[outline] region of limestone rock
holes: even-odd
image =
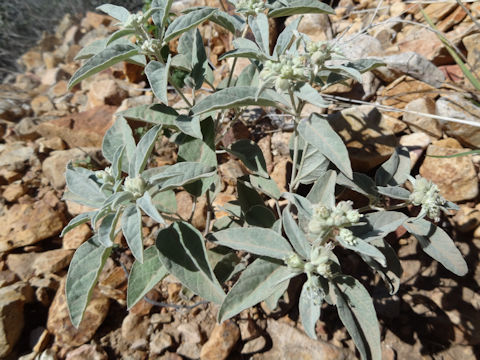
[[[108,357],[104,350],[94,345],[86,344],[79,347],[74,350],[68,352],[65,359],[68,360],[83,360],[87,359],[92,360],[108,360]]]
[[[22,171],[27,165],[32,163],[32,162],[35,157],[33,148],[24,144],[26,143],[20,142],[15,142],[13,143],[9,143],[4,146],[0,145],[0,168],[4,168],[8,170],[15,171]]]
[[[389,127],[389,123],[374,106],[366,105],[353,107],[328,116],[330,124],[342,138],[346,145],[351,159],[353,170],[360,171],[368,171],[381,163],[390,157],[397,145],[397,140],[393,133]]]
[[[38,116],[48,112],[54,110],[55,108],[53,104],[49,98],[45,95],[39,95],[32,99],[31,104],[32,109],[36,116]]]
[[[460,209],[453,218],[456,227],[460,232],[467,233],[477,228],[480,224],[480,204],[476,204],[478,205],[474,208],[470,207],[466,205],[460,205]]]
[[[0,217],[0,251],[6,251],[28,245],[34,244],[40,241],[59,234],[64,226],[64,215],[61,207],[52,207],[43,199],[33,204],[15,204]]]
[[[459,94],[451,94],[453,95],[444,96],[436,101],[436,110],[438,115],[453,118],[469,121],[475,123],[480,124],[480,109],[471,102]],[[457,123],[449,121],[441,121],[445,132],[450,136],[454,137],[464,144],[476,148],[480,147],[480,127]]]
[[[435,102],[430,98],[420,98],[414,100],[410,102],[405,106],[405,110],[412,111],[412,113],[407,112],[403,114],[403,121],[405,121],[413,131],[421,131],[435,138],[440,138],[442,135],[442,130],[440,125],[436,119],[430,117],[424,116],[418,114],[414,114],[413,112],[420,113],[430,114],[435,115],[436,112],[435,107]]]
[[[90,238],[92,234],[92,230],[88,224],[82,224],[67,232],[63,238],[63,248],[66,249],[75,250],[82,244]]]
[[[120,87],[117,81],[113,79],[104,79],[93,82],[90,86],[90,90],[88,93],[88,108],[96,108],[97,106],[108,105],[112,105],[119,106],[122,102],[128,95],[127,91]]]
[[[321,340],[316,340],[310,339],[307,335],[285,323],[271,319],[267,319],[267,331],[271,338],[273,344],[272,349],[267,352],[254,355],[251,360],[289,360],[293,359],[298,360],[339,360],[354,359],[354,356],[346,350],[339,348]]]
[[[227,320],[220,324],[217,324],[213,330],[208,341],[203,345],[200,356],[201,360],[223,360],[227,359],[234,346],[240,338],[240,331],[238,326],[231,320]]]
[[[443,156],[466,152],[456,140],[452,139],[446,139],[435,142],[427,148],[427,156],[420,168],[420,174],[438,185],[441,193],[446,199],[454,202],[472,199],[478,195],[478,180],[471,156],[466,156],[451,158],[438,158],[428,157],[428,155],[436,155]]]
[[[431,138],[427,134],[423,133],[414,133],[402,136],[399,141],[400,145],[407,147],[410,156],[411,162],[411,169],[415,166],[421,156],[431,142]]]
[[[0,87],[0,119],[11,121],[15,121],[27,115],[31,112],[30,101],[30,96],[29,94],[14,86],[5,84],[1,84]]]
[[[13,347],[19,339],[23,329],[24,323],[24,317],[23,308],[26,300],[23,294],[17,291],[14,285],[0,288],[0,357],[4,358],[11,352]]]
[[[467,50],[467,62],[473,66],[476,71],[477,76],[480,75],[480,66],[479,68],[480,60],[480,34],[477,33],[463,38],[462,41],[464,45]]]
[[[116,107],[104,105],[83,112],[77,113],[58,119],[42,123],[38,128],[38,132],[45,138],[49,138],[57,136],[63,139],[71,148],[78,147],[101,147],[104,134],[113,123],[112,116],[116,109]]]
[[[6,187],[3,193],[3,195],[4,199],[10,202],[14,202],[15,201],[26,193],[27,190],[24,184],[20,183],[12,183]]]
[[[152,337],[151,341],[150,342],[150,353],[155,354],[157,355],[162,353],[167,349],[173,345],[173,341],[171,336],[165,332],[161,331],[160,332],[156,332]]]
[[[93,336],[98,328],[103,322],[108,312],[110,300],[94,288],[92,297],[87,307],[82,321],[78,329],[75,329],[71,323],[67,307],[65,291],[65,279],[62,281],[49,310],[47,324],[47,328],[55,337],[56,342],[60,345],[73,347],[82,345],[88,342]]]
[[[141,316],[138,316],[130,312],[125,318],[122,323],[121,333],[124,340],[130,344],[133,344],[134,342],[147,337],[147,332],[149,325],[149,319]]]

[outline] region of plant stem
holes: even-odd
[[[232,67],[230,71],[229,76],[227,83],[227,88],[230,86],[235,68],[237,63],[238,58],[236,56],[233,61]],[[248,22],[246,22],[245,27],[242,33],[241,38],[244,38],[246,35],[248,31],[249,25],[248,27]]]
[[[189,108],[193,107],[189,100],[187,99],[180,88],[172,81],[170,81],[170,83],[174,88],[179,95],[180,95],[187,105]]]
[[[294,184],[296,176],[297,165],[299,148],[298,133],[297,129],[297,125],[295,122],[295,127],[293,135],[294,137],[294,149],[292,170],[289,187],[289,191],[292,192],[294,188]]]

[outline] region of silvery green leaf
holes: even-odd
[[[305,331],[308,336],[313,339],[317,339],[315,328],[316,323],[320,316],[322,301],[323,303],[323,297],[321,297],[321,293],[318,289],[314,289],[312,285],[311,286],[308,281],[303,285],[298,304],[300,317]]]
[[[266,167],[266,163],[262,151],[259,146],[252,141],[247,139],[241,139],[230,145],[232,146],[226,150],[238,158],[243,162],[245,166],[256,174],[261,176],[265,178],[269,177]]]
[[[132,131],[127,122],[121,115],[107,131],[103,139],[102,146],[102,151],[103,155],[109,162],[113,164],[115,157],[115,155],[119,148],[125,147],[124,155],[121,162],[123,171],[128,172],[129,168],[129,163],[133,160],[136,146],[132,133]]]
[[[177,212],[177,203],[174,191],[168,190],[157,193],[152,197],[153,205],[162,212],[171,214]]]
[[[69,223],[65,226],[60,235],[60,237],[63,237],[67,232],[80,225],[86,223],[91,220],[91,217],[97,212],[93,211],[91,212],[87,212],[79,214],[69,221]]]
[[[257,255],[270,257],[278,259],[283,259],[293,253],[293,251],[287,240],[273,230],[261,228],[233,228],[220,231],[209,235],[208,240],[220,245],[226,246],[236,250],[243,250]]]
[[[265,54],[270,55],[269,40],[269,33],[270,35],[268,19],[266,15],[262,13],[258,13],[256,17],[249,16],[249,25],[252,31],[255,38],[256,42]]]
[[[450,201],[446,201],[446,202],[443,206],[447,209],[452,210],[456,210],[456,211],[460,210],[460,207],[456,204]]]
[[[173,1],[174,0],[152,0],[151,5],[152,8],[157,8],[157,12],[156,10],[152,15],[152,19],[155,25],[159,26],[161,28],[165,27],[167,23],[168,18]]]
[[[360,255],[365,262],[371,267],[378,272],[388,287],[390,295],[394,295],[398,291],[400,284],[400,279],[403,271],[399,260],[394,249],[383,239],[376,239],[370,242],[383,253],[386,259],[387,265],[384,267],[377,262],[374,258],[361,254]]]
[[[105,49],[107,42],[108,39],[104,38],[102,38],[94,41],[83,47],[76,55],[74,59],[76,61],[90,58]]]
[[[342,237],[338,236],[336,238],[339,243],[345,248],[349,249],[355,252],[369,256],[375,259],[379,263],[383,266],[386,266],[386,260],[384,254],[374,246],[359,238],[355,238],[355,243],[353,244],[346,242]]]
[[[354,172],[352,178],[348,178],[342,173],[338,174],[337,179],[337,184],[345,186],[355,191],[368,197],[372,196],[377,198],[378,194],[375,184],[371,178],[365,174]]]
[[[270,57],[262,53],[257,49],[241,48],[238,48],[228,51],[221,55],[218,59],[220,61],[229,58],[245,58],[258,60],[262,62],[266,61],[266,60],[270,59]]]
[[[118,114],[126,119],[141,121],[154,124],[160,124],[164,126],[171,127],[175,126],[175,119],[179,116],[178,112],[174,109],[170,107],[163,104],[156,104],[152,105],[142,105],[131,108],[121,112]]]
[[[122,216],[121,223],[123,234],[128,245],[133,255],[138,262],[143,263],[143,239],[142,226],[141,213],[139,209],[134,205],[129,205],[124,211]]]
[[[103,201],[101,202],[97,202],[93,201],[90,199],[76,194],[66,189],[63,194],[62,199],[62,200],[66,201],[70,201],[83,205],[95,208],[97,208],[101,207]]]
[[[281,192],[276,182],[271,178],[266,178],[261,176],[255,175],[249,175],[249,180],[252,186],[256,189],[274,199],[277,200],[281,197]]]
[[[250,64],[244,68],[238,77],[236,84],[236,86],[258,86],[259,80],[259,72],[257,67],[253,64]]]
[[[313,14],[318,13],[335,14],[334,10],[329,6],[319,1],[313,0],[297,0],[295,1],[291,1],[286,4],[286,6],[273,9],[268,12],[268,16],[273,18],[277,17],[281,17],[294,15],[299,14]]]
[[[337,175],[335,171],[329,170],[322,175],[314,184],[307,196],[307,198],[311,203],[316,204],[320,203],[330,208],[335,208],[335,191],[336,179]]]
[[[261,51],[258,45],[254,42],[248,39],[244,38],[237,38],[232,41],[232,42],[235,48],[238,49],[248,49],[253,50],[257,52],[259,52]]]
[[[153,202],[153,200],[149,192],[147,190],[143,195],[143,196],[137,199],[136,202],[139,207],[151,218],[160,224],[166,224],[165,221],[158,211]]]
[[[169,25],[165,33],[163,40],[166,43],[185,32],[195,27],[210,18],[218,9],[212,8],[202,8],[178,17]]]
[[[397,147],[391,157],[384,163],[380,167],[377,171],[375,175],[375,181],[376,185],[381,186],[395,186],[402,185],[407,179],[410,174],[410,157],[408,149],[405,147]]]
[[[91,297],[93,288],[104,265],[106,260],[110,254],[111,248],[102,247],[95,236],[81,245],[75,252],[70,264],[66,281],[66,299],[71,321],[74,327],[77,328],[82,320],[84,312]]]
[[[112,211],[109,205],[105,206],[104,206],[97,211],[95,213],[93,217],[92,215],[91,221],[91,225],[92,229],[96,229],[97,227],[97,223],[103,218],[107,215],[111,213]]]
[[[257,205],[264,205],[264,201],[260,195],[252,185],[247,180],[246,182],[246,177],[242,177],[237,179],[237,195],[240,206],[243,213],[246,213],[252,206]]]
[[[255,205],[251,207],[245,214],[245,221],[251,226],[265,228],[271,228],[276,220],[274,213],[267,207],[263,205]]]
[[[327,120],[323,119],[314,112],[309,119],[302,119],[298,126],[298,130],[303,139],[317,149],[335,165],[341,171],[349,178],[353,178],[353,175],[347,149],[339,135],[332,129]]]
[[[308,218],[308,219],[312,217],[312,205],[310,201],[306,198],[294,193],[293,193],[286,192],[282,194],[282,197],[286,199],[291,203],[295,205],[298,211],[300,217]]]
[[[246,266],[240,263],[240,259],[235,252],[230,249],[223,247],[219,246],[212,249],[207,250],[207,256],[216,277],[220,283],[224,283],[232,278],[236,274],[243,270]]]
[[[104,4],[102,5],[97,7],[96,9],[101,11],[118,20],[123,23],[127,20],[130,14],[130,12],[125,8],[124,7],[110,4]]]
[[[283,55],[290,45],[294,36],[294,33],[297,29],[299,24],[303,17],[299,17],[286,26],[284,30],[280,34],[277,39],[277,41],[273,53],[278,56]]]
[[[299,88],[294,91],[295,96],[304,101],[308,102],[313,105],[321,108],[325,108],[329,106],[329,103],[325,101],[318,91],[311,86],[311,85],[307,83],[303,83]]]
[[[229,31],[234,34],[238,32],[242,31],[245,26],[245,22],[242,18],[237,15],[231,15],[223,11],[218,10],[211,16],[209,20],[221,26]]]
[[[264,299],[265,303],[270,310],[273,311],[277,308],[279,300],[284,294],[287,290],[290,283],[290,279],[289,279],[279,283],[273,293],[266,298]]]
[[[336,303],[339,316],[353,340],[363,360],[371,359],[372,360],[381,360],[381,356],[380,333],[377,318],[371,297],[363,285],[351,276],[343,275],[334,278],[334,291],[336,295]]]
[[[125,146],[121,146],[115,151],[113,159],[111,169],[112,167],[112,174],[114,178],[116,181],[121,180],[122,170],[122,160],[124,156],[125,152]]]
[[[190,136],[201,140],[203,136],[201,130],[200,124],[200,120],[198,116],[179,115],[175,120],[175,124],[181,132]]]
[[[301,156],[304,157],[299,159],[298,172],[296,177],[300,183],[305,184],[310,184],[314,182],[325,173],[328,168],[330,162],[326,157],[321,154],[321,152],[311,145],[307,143],[302,148]],[[304,145],[305,143],[300,136],[299,139]]]
[[[155,246],[151,246],[144,251],[144,259],[143,263],[136,261],[133,264],[128,278],[127,297],[127,309],[130,309],[139,301],[158,283],[169,273],[161,263],[158,250]]]
[[[273,90],[267,89],[257,98],[256,96],[257,88],[255,87],[231,87],[216,92],[200,101],[194,106],[192,108],[193,113],[198,115],[204,113],[215,110],[236,108],[240,107],[253,105],[262,106],[274,106],[278,103],[282,103],[288,105],[288,101],[279,94]]]
[[[464,276],[468,271],[468,267],[462,255],[455,245],[453,241],[447,233],[442,229],[424,219],[411,219],[404,223],[404,227],[417,238],[423,250],[430,256],[442,264],[448,270],[459,276]]]
[[[184,286],[205,299],[220,305],[224,299],[225,295],[221,286],[216,278],[208,261],[203,237],[194,227],[187,223],[181,222],[176,222],[169,227],[160,231],[157,236],[156,245],[159,251],[161,262],[169,272],[181,281]]]
[[[115,213],[111,213],[106,215],[103,219],[98,229],[97,236],[98,241],[104,246],[108,247],[112,246],[115,236],[115,230],[121,211],[117,210]]]
[[[159,134],[162,127],[161,125],[156,125],[149,130],[140,140],[136,147],[132,161],[130,161],[130,167],[129,176],[133,178],[142,173],[147,163]]]
[[[216,174],[216,168],[205,164],[192,162],[183,162],[170,166],[161,173],[149,179],[150,182],[160,185],[162,191],[185,185],[195,181],[199,179],[211,177]]]
[[[168,100],[167,91],[169,72],[171,57],[170,55],[167,60],[166,64],[162,64],[161,62],[153,60],[148,63],[144,70],[153,92],[156,97],[164,104],[168,105]]]
[[[119,29],[109,36],[105,44],[104,48],[107,46],[111,44],[115,41],[125,36],[135,34],[135,30],[134,29],[130,29],[126,28],[128,29]],[[101,49],[102,51],[103,49],[103,48]]]
[[[310,259],[311,246],[304,233],[300,229],[293,218],[290,212],[290,206],[288,205],[283,209],[282,217],[283,227],[287,236],[295,251],[305,259]]]
[[[385,237],[388,234],[394,231],[407,220],[407,216],[401,212],[391,211],[379,211],[370,213],[364,215],[361,219],[362,222],[366,221],[366,224],[349,228],[354,232],[355,236],[359,237],[370,243],[372,240]]]
[[[280,262],[275,262],[270,259],[258,258],[243,271],[239,279],[232,288],[225,298],[218,313],[218,321],[221,322],[234,316],[246,309],[257,304],[271,295],[277,288],[285,286],[281,282],[285,281],[288,276],[296,276],[290,270]]]
[[[207,69],[209,68],[207,56],[202,37],[199,30],[195,29],[193,38],[194,42],[193,41],[192,63],[191,61],[192,70],[190,75],[194,82],[193,88],[197,90],[201,88],[204,82],[207,73]]]
[[[68,84],[68,89],[71,89],[75,85],[84,79],[105,69],[117,63],[139,54],[138,48],[132,44],[114,44],[104,49],[87,60],[83,66],[74,73]]]
[[[390,198],[402,200],[408,200],[410,196],[411,193],[406,189],[398,186],[389,186],[383,187],[381,186],[377,186],[377,190],[379,194],[390,197]]]
[[[120,204],[124,204],[129,202],[134,199],[134,195],[131,193],[127,191],[121,191],[116,193],[115,193],[108,199],[104,202],[104,205],[110,204],[112,209],[117,209]]]
[[[348,78],[352,78],[360,83],[362,82],[362,79],[361,72],[354,68],[347,65],[335,65],[331,64],[329,65],[324,65],[326,69],[333,73],[337,73],[343,76]]]
[[[71,192],[85,199],[85,203],[92,204],[91,206],[96,207],[105,200],[105,195],[100,190],[100,185],[97,181],[93,171],[80,167],[74,167],[72,163],[68,163],[67,166],[65,175],[66,179],[66,184],[70,192]]]

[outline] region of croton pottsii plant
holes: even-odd
[[[84,63],[69,81],[70,88],[88,77],[122,61],[142,65],[156,99],[155,104],[138,106],[121,112],[103,139],[102,152],[110,167],[95,171],[69,164],[66,171],[67,190],[63,198],[97,209],[74,217],[65,228],[63,234],[83,223],[90,222],[95,235],[76,250],[69,269],[66,285],[67,302],[73,326],[79,325],[100,272],[112,250],[123,246],[114,240],[121,231],[135,260],[128,278],[127,305],[130,309],[169,273],[191,292],[208,301],[219,305],[218,321],[222,322],[263,301],[273,310],[293,279],[303,283],[298,301],[299,313],[305,332],[316,339],[315,327],[324,302],[336,306],[339,316],[355,343],[362,359],[381,359],[380,332],[372,300],[364,286],[354,277],[342,273],[342,257],[352,251],[382,277],[391,294],[398,291],[402,269],[395,252],[384,238],[401,225],[417,238],[422,249],[454,274],[463,275],[468,271],[465,261],[447,233],[435,225],[442,213],[458,207],[442,197],[436,185],[421,177],[411,178],[409,152],[400,147],[377,170],[374,178],[352,171],[346,146],[323,115],[316,113],[305,114],[306,103],[321,108],[327,107],[321,92],[332,84],[351,79],[361,81],[361,74],[383,64],[375,59],[349,61],[338,47],[339,41],[314,42],[297,30],[301,15],[285,27],[273,45],[269,33],[269,19],[311,13],[333,13],[333,9],[318,0],[230,0],[235,9],[233,15],[214,7],[191,7],[178,17],[170,12],[172,0],[152,0],[149,10],[142,14],[132,14],[123,7],[102,4],[98,9],[118,20],[119,29],[107,39],[98,40],[81,50],[77,57]],[[227,128],[251,106],[292,117],[294,126],[290,144],[292,167],[287,192],[283,192],[270,176],[260,147],[250,140],[239,140],[224,149],[219,144]],[[223,54],[218,60],[230,59],[230,73],[223,79],[215,79],[198,26],[208,21],[217,24],[233,34],[232,50]],[[236,181],[236,199],[220,208],[229,215],[216,219],[212,204],[220,190],[217,156],[220,152],[238,158],[250,172]],[[203,234],[177,212],[175,190],[186,189],[195,203],[202,195],[206,198],[208,213]],[[177,163],[158,167],[149,166],[159,135],[177,145]],[[142,215],[150,218],[160,226],[155,245],[145,249],[142,231]],[[354,191],[362,195],[367,205],[359,207],[349,200],[337,200],[340,195]],[[137,142],[128,120],[143,122],[147,129]],[[233,76],[238,58],[246,58],[251,62],[237,76]],[[169,102],[168,91],[174,91],[184,100],[181,108]],[[409,217],[404,210],[408,206],[419,207],[418,217]],[[175,53],[171,43],[178,40]]]

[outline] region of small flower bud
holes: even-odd
[[[290,269],[291,269],[297,272],[303,272],[305,265],[304,261],[301,259],[299,255],[295,254],[291,254],[291,255],[287,257],[284,261]]]
[[[145,180],[140,176],[142,175],[137,175],[137,177],[133,178],[128,177],[125,179],[124,186],[124,190],[127,191],[131,192],[136,198],[143,196],[144,193],[146,189],[146,184]]]

